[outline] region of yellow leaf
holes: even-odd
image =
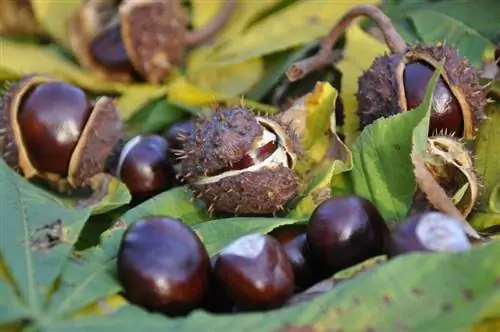
[[[349,147],[354,142],[359,128],[359,119],[357,115],[357,102],[355,94],[358,90],[358,79],[364,71],[370,67],[376,57],[384,54],[389,51],[386,45],[380,42],[365,32],[358,25],[353,25],[346,31],[346,42],[343,59],[337,65],[338,69],[342,72],[342,79],[341,83],[342,87],[341,97],[343,102],[345,118],[343,131],[345,136],[345,142]]]
[[[303,44],[326,35],[335,21],[339,19],[344,13],[352,7],[358,4],[375,4],[379,2],[374,0],[329,1],[319,0],[311,0],[297,2],[271,16],[261,21],[250,28],[240,36],[223,45],[214,56],[221,62],[233,63],[269,54]]]
[[[190,82],[184,77],[179,77],[170,84],[168,86],[168,97],[171,101],[192,106],[212,106],[218,102],[224,102],[233,105],[238,105],[242,103],[246,106],[266,114],[273,114],[279,112],[276,108],[271,106],[262,104],[249,100],[245,100],[241,98],[222,93],[216,92],[198,87]]]
[[[482,320],[473,327],[472,331],[475,332],[496,332],[500,331],[500,317],[490,317],[492,318],[487,318]]]
[[[216,66],[204,67],[204,59],[207,52],[201,49],[198,51],[194,51],[190,56],[188,62],[188,69],[187,76],[192,83],[203,89],[208,89],[232,96],[236,96],[244,93],[248,91],[261,80],[264,74],[264,61],[260,58],[255,58],[239,63],[222,66]]]
[[[81,4],[80,0],[50,1],[44,0],[31,0],[31,3],[35,16],[45,31],[57,41],[61,45],[70,51],[71,47],[69,41],[67,23],[70,16],[77,8]]]
[[[150,102],[165,95],[168,90],[168,86],[143,85],[145,86],[141,86],[131,87],[125,90],[125,91],[117,100],[117,108],[121,117],[123,121],[130,119],[137,111]]]
[[[76,313],[73,317],[78,318],[93,314],[102,315],[107,315],[111,314],[121,307],[129,304],[122,296],[118,295],[113,295],[102,300],[92,303]]]
[[[226,0],[193,0],[191,2],[192,10],[191,21],[194,29],[198,29],[201,28],[207,24],[217,15],[219,10],[221,6]]]
[[[318,82],[313,92],[309,93],[298,100],[282,115],[283,119],[292,123],[301,140],[306,157],[298,161],[297,168],[297,173],[304,174],[313,165],[321,161],[325,156],[330,144],[331,135],[330,118],[334,111],[335,101],[337,97],[337,91],[328,82]]]
[[[36,73],[46,73],[67,81],[90,91],[97,92],[113,92],[125,90],[126,85],[119,83],[103,81],[97,77],[86,72],[84,70],[70,62],[60,57],[54,52],[39,46],[12,42],[4,39],[0,39],[0,73],[9,73],[17,78],[24,75]]]

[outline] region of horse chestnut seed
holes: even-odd
[[[52,82],[38,85],[25,94],[20,104],[18,114],[18,120],[23,140],[33,166],[39,171],[67,175],[70,159],[92,110],[92,104],[82,89],[64,82]]]
[[[307,242],[309,249],[310,261],[322,277],[328,277],[341,270],[354,265],[377,255],[384,254],[389,235],[389,230],[383,218],[373,204],[368,200],[359,196],[349,196],[337,198],[331,198],[319,204],[310,216],[307,232]]]
[[[120,154],[117,169],[117,175],[125,184],[135,199],[146,199],[170,188],[177,184],[174,171],[169,156],[169,150],[167,141],[163,137],[156,135],[140,135],[133,138],[125,144]]]
[[[201,304],[209,288],[210,268],[210,261],[206,250],[197,235],[187,226],[178,220],[167,217],[151,216],[139,220],[132,224],[123,235],[117,258],[117,270],[118,278],[124,289],[126,298],[131,302],[153,311],[160,312],[174,316],[187,314]]]
[[[459,221],[452,217],[440,212],[431,212],[421,213],[413,215],[408,218],[394,229],[391,235],[388,251],[388,255],[392,257],[417,251],[434,252],[461,252],[470,250],[471,245],[465,232]]]
[[[258,234],[250,234],[237,239],[221,251],[215,262],[214,269],[215,278],[226,294],[235,304],[238,310],[263,310],[277,308],[284,304],[293,293],[294,289],[294,276],[291,264],[284,250],[278,241],[271,236]]]

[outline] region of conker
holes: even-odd
[[[250,234],[237,239],[220,252],[215,262],[214,269],[215,278],[226,294],[235,304],[238,310],[264,310],[277,308],[284,304],[293,293],[294,287],[294,276],[292,267],[283,248],[277,240],[270,236],[258,234]]]
[[[307,232],[307,242],[309,249],[309,259],[311,263],[322,277],[330,277],[336,272],[355,265],[372,257],[384,254],[389,236],[389,230],[383,218],[373,204],[362,196],[351,196],[331,198],[319,204],[310,216]]]
[[[405,220],[394,229],[391,235],[388,251],[388,255],[391,257],[418,251],[422,252],[461,252],[471,250],[471,245],[465,232],[460,222],[454,218],[440,212],[432,211],[433,212],[420,213],[412,215]]]
[[[210,261],[206,250],[197,235],[187,226],[180,221],[172,218],[159,216],[150,216],[134,222],[124,234],[119,249],[117,259],[117,276],[124,289],[126,298],[130,301],[152,311],[160,312],[174,316],[187,314],[201,304],[209,288],[210,268]]]
[[[69,33],[72,50],[82,66],[94,71],[106,79],[127,82],[134,80],[136,73],[150,83],[158,84],[164,81],[174,67],[181,65],[186,49],[198,46],[211,39],[222,29],[233,13],[237,4],[237,0],[228,0],[220,9],[215,18],[204,27],[195,31],[189,31],[187,16],[180,0],[150,1],[122,0],[118,1],[87,0],[83,2],[74,13],[69,21]]]
[[[302,234],[295,237],[295,238],[283,245],[285,251],[292,266],[294,272],[295,282],[295,289],[300,291],[312,285],[320,279],[318,274],[312,267],[308,259],[310,255],[305,233]]]
[[[306,224],[286,224],[288,225],[283,225],[276,228],[271,231],[269,235],[275,238],[283,245],[287,244],[306,232],[307,226]]]
[[[71,156],[87,122],[93,106],[83,90],[73,85],[63,82],[52,82],[38,85],[27,91],[20,102],[18,114],[18,120],[24,143],[32,163],[39,171],[57,173],[66,177]]]
[[[125,144],[120,154],[117,170],[117,176],[124,182],[134,198],[141,200],[149,198],[157,194],[173,187],[177,184],[174,171],[169,156],[169,149],[167,141],[162,137],[158,135],[137,135]]]
[[[110,156],[124,136],[123,127],[113,99],[106,97],[101,97],[92,102],[82,89],[48,75],[30,75],[24,77],[9,88],[5,94],[0,111],[0,150],[4,159],[10,167],[21,173],[27,180],[36,177],[41,178],[61,192],[77,188],[90,187],[95,188],[93,177],[104,174]]]
[[[478,121],[485,118],[483,109],[486,102],[485,88],[480,83],[480,72],[469,63],[468,59],[460,55],[456,48],[442,43],[435,45],[427,45],[419,44],[409,47],[397,32],[390,20],[378,7],[371,5],[358,5],[346,12],[332,28],[328,37],[323,41],[320,51],[315,55],[292,65],[287,74],[290,80],[294,81],[317,69],[329,66],[334,59],[333,46],[349,24],[355,19],[361,16],[366,16],[374,20],[381,30],[392,54],[376,58],[370,68],[358,79],[359,87],[357,94],[358,107],[361,129],[370,124],[380,117],[386,117],[415,108],[422,102],[430,77],[443,59],[443,69],[433,95],[429,131],[430,135],[442,132],[469,140],[474,138]]]

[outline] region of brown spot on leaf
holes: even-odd
[[[423,295],[423,290],[420,288],[413,288],[412,291],[413,294],[417,296],[419,296]]]
[[[342,308],[339,307],[335,309],[336,312],[338,316],[341,316],[344,312]]]
[[[409,330],[405,323],[403,321],[399,321],[396,323],[396,327],[397,331],[402,331],[400,332],[407,331]]]
[[[355,306],[359,306],[360,305],[360,301],[359,298],[355,298],[357,297],[353,298],[353,303]]]
[[[57,220],[34,230],[29,236],[28,245],[31,251],[37,251],[48,252],[48,250],[61,243],[65,242],[64,232],[62,220],[58,219]]]
[[[446,303],[442,305],[441,309],[443,313],[447,313],[451,311],[453,307],[451,303]]]
[[[316,23],[320,22],[320,17],[316,15],[312,15],[312,16],[307,17],[307,23],[310,24],[318,24]]]
[[[344,329],[340,328],[335,328],[331,331],[336,332],[344,332]]]
[[[365,330],[365,332],[374,332],[377,330],[373,327],[367,327]]]
[[[494,286],[500,286],[500,276],[496,278],[494,282]]]
[[[383,294],[383,299],[384,303],[389,305],[390,304],[392,303],[392,299],[390,295],[386,294],[384,296]]]
[[[469,289],[465,289],[463,292],[464,298],[468,301],[469,301],[473,300],[474,296],[473,291]]]
[[[123,219],[119,218],[110,228],[109,230],[114,230],[125,229],[127,228],[127,224]]]

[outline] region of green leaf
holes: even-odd
[[[25,311],[35,316],[39,314],[52,291],[54,282],[66,261],[72,245],[76,240],[80,231],[90,214],[90,209],[73,209],[63,205],[54,197],[20,177],[7,166],[4,161],[0,159],[0,194],[1,228],[0,233],[4,235],[0,237],[0,255],[15,283],[15,289],[19,294],[25,307]],[[44,248],[47,243],[47,234],[59,235],[63,238],[53,248]]]
[[[267,233],[279,226],[296,223],[305,221],[303,219],[281,218],[228,218],[224,219],[212,220],[194,225],[193,228],[200,237],[208,252],[211,256],[217,253],[231,242],[241,236],[253,233]]]
[[[436,70],[427,87],[426,96],[420,106],[415,109],[386,118],[381,118],[365,128],[357,138],[352,147],[353,163],[353,169],[351,175],[353,186],[355,193],[368,199],[375,205],[386,220],[397,221],[406,217],[411,205],[416,186],[410,154],[414,146],[418,152],[423,152],[424,146],[427,139],[432,96],[440,70]]]
[[[114,277],[115,263],[114,257],[105,252],[102,248],[97,247],[85,251],[83,254],[69,259],[59,280],[59,288],[57,292],[53,297],[47,310],[51,316],[60,319],[66,318],[75,312],[98,300],[118,292],[121,288]]]
[[[309,302],[267,313],[253,313],[222,315],[212,315],[200,310],[194,312],[186,318],[170,319],[154,314],[149,314],[134,306],[121,307],[114,315],[103,317],[88,317],[73,321],[63,321],[48,323],[42,328],[55,332],[78,331],[92,332],[109,331],[170,331],[225,331],[229,329],[241,331],[291,331],[300,329],[310,331],[335,330],[358,331],[470,331],[475,324],[486,318],[500,318],[500,265],[491,263],[500,255],[500,241],[495,241],[489,244],[475,248],[469,252],[460,254],[452,253],[417,253],[399,257],[353,279],[341,283],[333,289]]]
[[[486,105],[485,112],[487,119],[479,124],[474,148],[476,156],[475,161],[476,170],[483,184],[482,193],[479,197],[479,210],[483,212],[489,211],[489,203],[493,190],[500,181],[500,144],[496,144],[500,141],[500,133],[498,129],[500,125],[500,100],[496,100]]]
[[[185,115],[185,109],[180,107],[179,106],[168,101],[166,98],[163,97],[150,103],[132,116],[128,122],[129,126],[129,130],[140,134],[158,132],[164,129],[171,124],[182,119]]]
[[[447,13],[437,12],[425,9],[411,13],[410,15],[416,30],[424,41],[428,43],[434,43],[443,42],[447,44],[455,45],[459,50],[461,55],[466,56],[473,65],[478,67],[482,66],[484,49],[492,45],[490,40],[479,32],[468,26],[463,22],[452,17]]]

